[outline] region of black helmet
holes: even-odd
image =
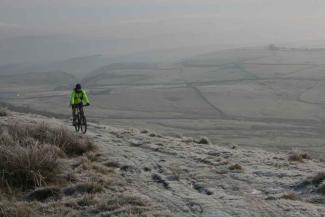
[[[81,90],[82,86],[81,88],[81,84],[77,83],[79,84],[76,84],[75,89],[77,90]]]

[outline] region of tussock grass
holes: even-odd
[[[90,206],[97,204],[98,202],[93,194],[89,194],[82,197],[82,198],[77,201],[77,203],[78,205],[83,207]]]
[[[112,193],[106,194],[101,193],[99,194],[87,194],[80,198],[76,201],[78,206],[82,207],[83,209],[87,209],[87,207],[91,207],[93,209],[98,210],[101,214],[101,216],[131,217],[140,216],[146,217],[153,216],[161,216],[167,217],[168,215],[162,210],[158,209],[154,209],[150,206],[150,202],[143,198],[134,194],[123,193],[121,194],[110,194]]]
[[[26,196],[26,200],[29,201],[42,201],[42,202],[47,200],[50,199],[58,200],[61,196],[61,191],[59,187],[43,187],[45,188],[40,188],[35,190],[31,192]]]
[[[23,189],[43,186],[52,181],[56,180],[60,173],[59,157],[79,155],[93,149],[93,145],[86,137],[78,136],[63,128],[52,128],[43,123],[42,124],[30,125],[15,124],[7,126],[6,129],[0,131],[0,173],[1,177],[0,182],[3,186],[17,187]]]
[[[76,155],[80,155],[86,153],[86,152],[94,149],[94,145],[92,143],[87,137],[80,135],[76,135],[72,133],[68,130],[64,128],[53,128],[44,123],[34,125],[22,125],[16,124],[8,126],[8,133],[13,137],[15,141],[19,141],[24,140],[27,138],[33,138],[41,143],[53,145],[58,147],[65,152],[68,156]]]
[[[147,211],[147,204],[149,203],[140,198],[132,195],[120,194],[122,195],[115,195],[106,200],[104,200],[96,204],[97,208],[100,210],[113,212],[114,211],[119,210],[123,213],[135,213],[140,214],[146,211]]]
[[[74,206],[71,204],[67,204],[67,203],[65,204],[52,204],[54,205],[50,208],[54,211],[50,213],[52,214],[50,216],[47,212],[44,216],[43,214],[42,217],[48,216],[51,217],[80,217],[79,213],[74,209],[68,206]],[[76,208],[75,206],[74,208]]]
[[[81,194],[86,193],[90,194],[95,193],[99,193],[104,191],[104,190],[103,186],[98,183],[92,182],[88,182],[90,183],[82,183],[75,185],[71,187],[66,187],[68,188],[64,189],[64,194],[67,195]]]
[[[108,161],[104,163],[105,166],[111,168],[119,168],[121,166],[119,162],[113,161]]]
[[[18,144],[10,145],[0,145],[0,163],[1,179],[1,183],[12,186],[26,188],[38,186],[41,186],[54,179],[59,171],[58,156],[58,152],[57,148],[49,145],[44,145],[37,142],[36,143],[23,146]]]
[[[171,164],[171,166],[169,168],[171,172],[175,178],[176,180],[180,180],[183,173],[183,172],[182,168],[178,165],[174,164]]]
[[[22,203],[24,202],[18,203],[14,203],[7,201],[5,202],[1,202],[0,205],[0,217],[38,217],[42,216],[40,214],[35,207],[31,206],[31,204],[27,203]]]

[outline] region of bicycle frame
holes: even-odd
[[[74,122],[75,129],[78,133],[81,128],[81,132],[85,134],[87,130],[87,125],[86,116],[85,118],[83,107],[87,106],[82,104],[75,107],[76,110],[74,116],[75,124]]]

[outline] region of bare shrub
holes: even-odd
[[[150,137],[156,137],[157,135],[157,134],[152,132],[152,133],[149,134]]]
[[[5,108],[0,107],[0,117],[3,117],[8,115],[7,109]]]
[[[323,184],[321,184],[316,190],[317,193],[325,195],[325,183]]]
[[[307,153],[293,152],[291,153],[289,153],[288,159],[289,161],[304,162],[305,159],[311,159],[311,158]]]
[[[300,200],[300,196],[296,193],[294,192],[291,192],[287,193],[281,196],[282,199],[291,200],[295,200],[293,201]]]
[[[311,183],[316,186],[317,186],[321,184],[321,183],[325,181],[325,172],[321,172],[319,173],[313,177],[312,176]]]
[[[204,137],[203,137],[199,139],[198,144],[211,144],[210,140],[208,139],[210,138]]]
[[[181,141],[185,143],[191,143],[196,141],[192,138],[188,137],[182,137]]]
[[[316,176],[309,177],[296,185],[294,187],[295,190],[310,189],[316,190],[317,192],[317,188],[325,182],[325,172],[321,172],[315,175]]]
[[[288,156],[288,160],[291,161],[303,162],[303,160],[302,156],[296,153],[293,153]]]
[[[13,140],[19,141],[24,140],[29,137],[34,139],[42,143],[53,145],[58,147],[64,151],[68,156],[75,155],[80,155],[90,150],[94,149],[94,145],[92,143],[87,137],[79,135],[75,135],[68,130],[64,128],[54,128],[50,127],[44,123],[34,125],[21,125],[17,124],[13,125],[9,125],[8,129],[8,133],[15,139]]]

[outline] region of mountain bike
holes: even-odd
[[[85,116],[83,107],[88,106],[86,105],[81,104],[76,107],[76,111],[74,119],[75,120],[73,124],[77,133],[78,132],[81,130],[81,131],[84,135],[87,131],[87,121]]]

